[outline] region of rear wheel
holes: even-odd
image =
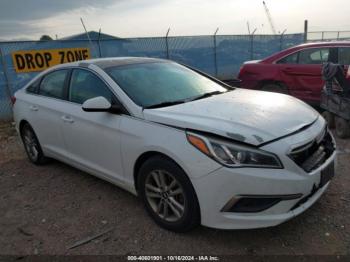
[[[138,177],[138,190],[147,211],[157,224],[166,229],[177,232],[185,232],[190,230],[199,224],[200,218],[199,211],[199,207],[196,195],[191,183],[184,171],[175,163],[166,157],[157,156],[145,162],[140,169]]]
[[[21,129],[21,137],[28,157],[31,162],[37,165],[40,165],[46,163],[48,159],[44,155],[39,142],[36,135],[35,135],[34,131],[28,123],[25,123]]]
[[[326,121],[328,125],[328,126],[330,129],[334,129],[335,125],[335,119],[334,114],[330,113],[332,112],[327,111],[323,111],[322,114],[322,115]]]
[[[335,121],[336,133],[339,138],[348,138],[350,135],[350,121],[348,121],[340,117],[336,116],[335,119]]]
[[[263,91],[273,92],[277,93],[288,94],[288,90],[287,89],[284,85],[272,83],[267,83],[269,84],[264,84],[261,89]]]

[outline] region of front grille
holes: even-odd
[[[296,148],[291,151],[290,156],[293,161],[304,170],[307,172],[311,172],[320,166],[331,156],[335,149],[334,142],[333,144],[332,138],[328,130],[325,130],[320,137],[306,144]]]

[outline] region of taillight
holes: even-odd
[[[11,96],[11,101],[12,105],[14,105],[16,101],[16,97],[15,96]]]

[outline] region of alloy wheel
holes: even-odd
[[[168,222],[177,222],[183,217],[185,209],[186,201],[186,197],[184,191],[182,187],[175,177],[166,171],[162,170],[154,170],[149,173],[146,179],[145,188],[145,192],[147,200],[152,209],[159,217]]]

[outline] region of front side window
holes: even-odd
[[[298,62],[298,52],[296,53],[294,53],[283,58],[276,63],[280,64],[297,64]]]
[[[86,70],[78,69],[74,69],[71,77],[71,81],[69,91],[69,100],[76,103],[83,104],[87,100],[96,97],[100,96],[105,97],[108,101],[112,103],[112,94],[111,92],[104,82],[100,79],[94,74]]]
[[[339,47],[338,50],[338,63],[342,65],[350,65],[350,47]]]
[[[228,90],[212,80],[176,63],[168,62],[154,62],[152,63],[133,64],[129,65],[112,67],[105,69],[106,71],[131,99],[137,104],[145,108],[164,103],[167,103],[179,101],[188,101],[209,93],[218,92],[220,93]]]
[[[58,70],[60,71],[55,71],[45,76],[41,82],[39,90],[39,94],[42,95],[55,98],[62,99],[63,99],[64,95],[64,87],[67,74],[68,70]]]
[[[329,48],[310,48],[312,49],[308,49],[300,51],[299,60],[299,64],[322,64],[328,61],[330,50]]]

